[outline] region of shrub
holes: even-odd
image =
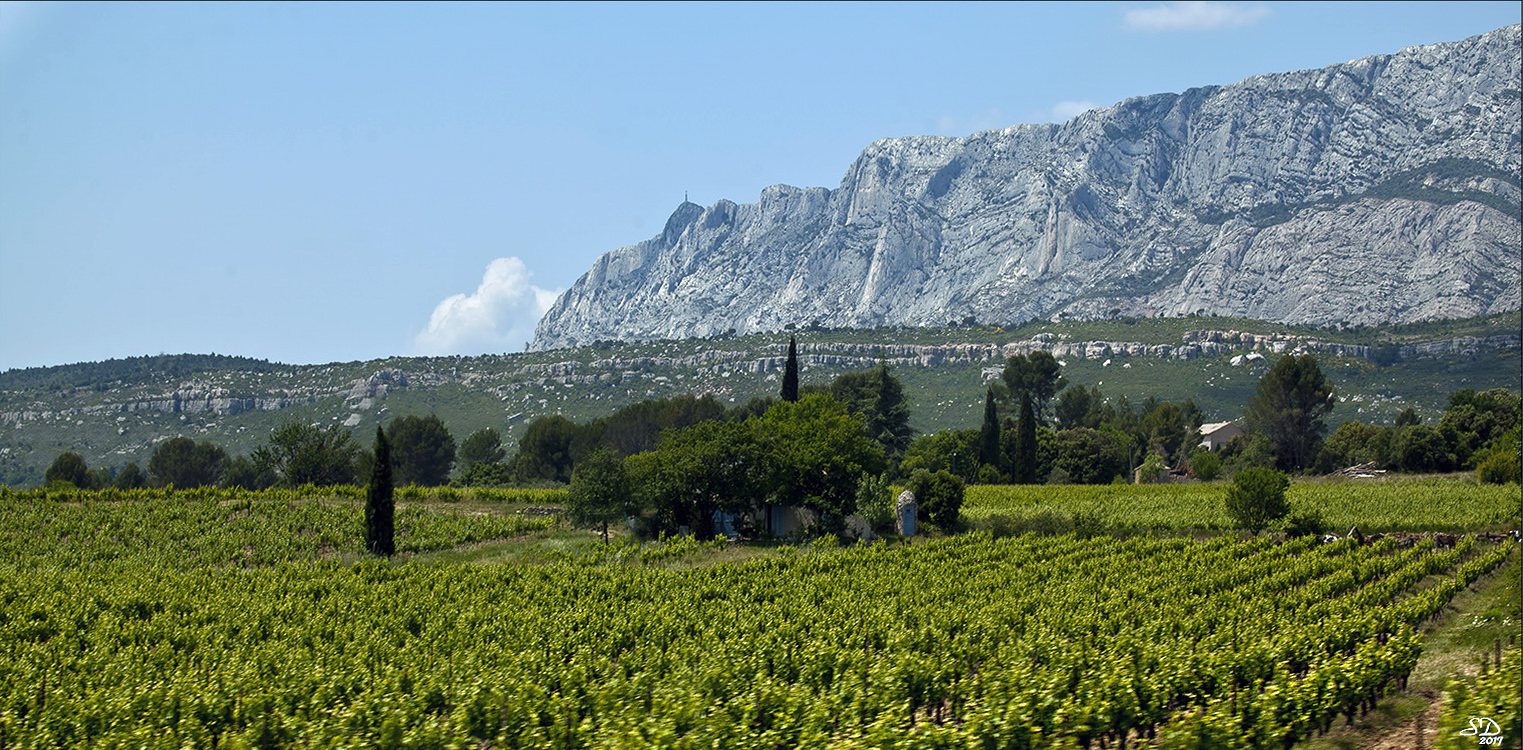
[[[1507,451],[1501,451],[1493,453],[1481,462],[1477,469],[1477,479],[1482,483],[1500,484],[1513,483],[1520,483],[1523,479],[1523,464],[1518,453]]]
[[[1329,528],[1320,511],[1313,509],[1295,513],[1289,516],[1286,522],[1285,531],[1287,536],[1293,538],[1305,536],[1320,536],[1327,532]]]
[[[1511,430],[1495,440],[1486,449],[1477,452],[1473,458],[1477,467],[1477,479],[1482,483],[1507,484],[1520,482],[1520,467],[1520,441],[1520,429],[1515,427]]]
[[[951,528],[958,520],[963,502],[965,488],[962,479],[944,470],[932,474],[925,470],[915,470],[910,479],[909,486],[915,496],[919,513],[927,520],[944,530]]]
[[[1197,479],[1209,482],[1219,477],[1221,472],[1221,463],[1219,457],[1213,452],[1202,450],[1196,452],[1190,459],[1191,466]]]
[[[507,464],[478,462],[471,465],[459,478],[456,482],[462,487],[500,487],[509,485],[514,483],[514,476],[511,468]]]
[[[1002,477],[999,472],[993,465],[985,464],[979,469],[978,476],[978,483],[985,485],[996,485],[1002,483]]]
[[[1227,513],[1243,527],[1256,534],[1273,522],[1285,516],[1289,510],[1285,495],[1289,482],[1285,475],[1272,469],[1253,467],[1238,472],[1234,479],[1234,484],[1228,491],[1225,501]]]
[[[989,532],[994,540],[1017,535],[1021,532],[1015,519],[1007,515],[993,515],[983,521],[982,527]]]
[[[1163,458],[1156,454],[1150,454],[1143,462],[1139,468],[1138,473],[1138,483],[1145,484],[1154,484],[1159,482],[1159,474],[1167,468]]]
[[[1006,515],[994,515],[983,520],[980,524],[981,528],[988,531],[996,539],[1030,533],[1042,536],[1061,536],[1074,530],[1074,524],[1061,514],[1050,511],[1044,511],[1028,517],[1022,518]]]

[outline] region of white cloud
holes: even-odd
[[[1051,122],[1064,122],[1086,111],[1093,109],[1099,105],[1087,100],[1074,101],[1066,100],[1053,105],[1050,112]]]
[[[532,274],[518,257],[494,259],[487,267],[482,280],[474,295],[456,294],[442,301],[435,307],[426,329],[416,336],[414,344],[419,354],[434,355],[521,351],[525,342],[532,339],[535,327],[560,293],[543,289],[530,284]]]
[[[1153,32],[1213,30],[1252,25],[1268,17],[1271,12],[1266,6],[1245,6],[1211,1],[1181,1],[1148,8],[1139,8],[1126,11],[1124,17],[1126,26],[1134,31]]]

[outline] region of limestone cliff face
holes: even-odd
[[[1251,77],[1237,84],[1135,98],[1052,125],[1024,125],[957,138],[923,136],[880,140],[863,151],[835,190],[769,186],[755,204],[680,205],[658,237],[607,253],[557,301],[538,327],[534,348],[552,348],[603,339],[639,340],[778,330],[790,323],[848,327],[943,324],[971,316],[983,322],[1013,323],[1035,318],[1212,313],[1302,324],[1408,322],[1520,308],[1520,27],[1512,26],[1463,41],[1417,47],[1320,69]]]

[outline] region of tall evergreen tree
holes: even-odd
[[[1016,435],[1013,473],[1016,484],[1031,484],[1036,482],[1037,450],[1036,421],[1030,391],[1023,391]]]
[[[799,398],[799,390],[798,367],[796,351],[796,342],[794,337],[790,335],[790,340],[782,385],[781,396],[782,400],[788,402],[797,402]]]
[[[914,430],[909,423],[910,414],[900,381],[892,376],[886,362],[880,361],[880,365],[873,374],[876,391],[872,416],[868,422],[869,436],[883,446],[887,454],[896,462],[912,441]]]
[[[987,389],[983,423],[980,435],[980,459],[983,464],[998,468],[1000,452],[1000,429],[993,389]]]
[[[378,425],[374,450],[374,457],[364,513],[364,521],[366,532],[366,549],[373,554],[388,556],[394,555],[394,500],[390,448],[383,430]]]

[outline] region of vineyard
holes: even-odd
[[[1364,532],[1454,532],[1514,529],[1519,513],[1518,485],[1478,485],[1448,480],[1410,480],[1385,483],[1293,483],[1286,494],[1293,510],[1318,509],[1331,527],[1341,533],[1356,525]],[[1080,485],[972,486],[968,487],[963,515],[974,520],[1002,514],[1021,519],[1047,514],[1068,518],[1080,514],[1097,520],[1107,527],[1119,530],[1184,529],[1223,530],[1236,528],[1222,502],[1226,489],[1219,484],[1185,484],[1084,486]]]
[[[0,747],[953,747],[1030,748],[1122,747],[1281,748],[1359,714],[1405,681],[1422,648],[1415,629],[1462,589],[1504,562],[1515,548],[1463,538],[1450,550],[1422,544],[1252,540],[962,535],[929,542],[804,549],[734,563],[678,570],[583,556],[540,565],[459,566],[359,559],[357,508],[346,497],[224,496],[209,491],[114,499],[0,496]],[[399,509],[399,548],[435,549],[544,527],[544,518],[432,502]]]
[[[352,487],[335,487],[318,494],[310,490],[270,490],[258,493],[213,489],[182,491],[148,490],[50,493],[40,490],[22,492],[0,491],[0,565],[23,569],[39,566],[75,567],[116,563],[163,569],[225,565],[258,566],[335,557],[356,558],[362,553],[362,520],[355,504],[361,491]],[[552,517],[468,510],[441,503],[407,503],[405,490],[396,517],[398,551],[419,552],[450,548],[479,541],[506,538],[545,529],[555,521]],[[543,501],[553,497],[544,491],[498,492],[497,501]]]

